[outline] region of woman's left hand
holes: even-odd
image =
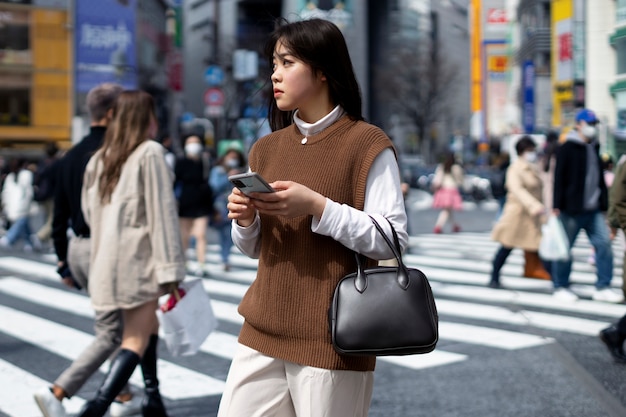
[[[326,202],[326,197],[316,192],[301,184],[290,181],[277,181],[270,184],[277,192],[271,193],[251,193],[252,202],[259,212],[268,215],[283,216],[289,218],[305,215],[311,215],[319,219],[322,215]]]

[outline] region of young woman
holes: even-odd
[[[159,394],[156,367],[156,343],[152,343],[157,337],[158,323],[155,312],[158,306],[158,298],[185,278],[183,253],[172,183],[171,171],[165,160],[163,146],[149,139],[155,137],[157,128],[152,97],[143,91],[126,91],[121,93],[113,110],[113,119],[106,132],[103,145],[90,160],[86,169],[81,197],[84,216],[91,229],[90,281],[89,286],[91,301],[96,310],[121,309],[124,323],[121,348],[111,364],[110,370],[94,398],[87,402],[79,417],[103,416],[115,397],[131,376],[137,364],[141,361],[146,389],[146,396],[142,407],[144,416],[159,417],[167,416]]]
[[[209,169],[208,162],[203,159],[203,151],[204,147],[200,138],[196,135],[190,135],[184,139],[184,157],[176,162],[175,168],[176,186],[180,188],[179,204],[178,212],[184,252],[188,248],[190,236],[194,236],[197,266],[188,268],[190,273],[200,276],[208,275],[205,265],[206,248],[207,244],[206,236],[209,216],[213,213],[213,198],[209,182]]]
[[[374,216],[391,237],[388,218],[398,233],[402,248],[407,245],[406,219],[399,170],[391,141],[381,130],[362,121],[360,92],[342,33],[335,25],[325,20],[312,19],[278,26],[269,39],[267,51],[273,70],[271,77],[274,96],[269,108],[269,121],[274,132],[256,142],[249,155],[250,170],[260,173],[276,191],[272,193],[251,193],[249,198],[235,188],[229,196],[229,218],[233,219],[233,239],[238,248],[248,256],[259,259],[257,277],[240,304],[239,311],[245,319],[239,338],[239,347],[231,366],[218,413],[219,417],[295,416],[367,416],[372,392],[375,357],[340,355],[333,349],[328,328],[328,308],[336,284],[345,275],[356,270],[355,251],[373,260],[389,259],[393,256],[383,238],[377,231],[368,215]]]
[[[550,280],[550,275],[543,265],[537,253],[541,238],[541,226],[546,210],[542,200],[542,190],[543,184],[537,164],[536,143],[528,136],[523,136],[516,144],[516,151],[518,158],[510,166],[507,171],[506,178],[507,195],[502,215],[492,230],[492,238],[501,244],[493,259],[491,279],[488,285],[493,288],[500,288],[500,271],[513,248],[520,248],[524,250],[525,256],[525,264],[524,277]]]
[[[448,153],[445,158],[444,162],[437,166],[433,180],[434,197],[433,200],[433,208],[442,209],[436,221],[434,229],[434,233],[442,233],[445,225],[449,222],[453,224],[452,231],[456,233],[461,230],[459,225],[454,221],[453,212],[462,209],[462,199],[459,189],[463,182],[463,169],[455,162],[455,157],[453,153]]]

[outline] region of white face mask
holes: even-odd
[[[239,161],[236,159],[229,159],[225,161],[226,168],[227,167],[232,169],[240,167],[239,166]]]
[[[597,133],[597,130],[595,126],[588,125],[584,125],[581,129],[581,134],[585,137],[589,139],[594,139]]]
[[[537,153],[534,151],[528,151],[523,154],[525,160],[529,162],[530,163],[535,163],[537,160]]]
[[[199,143],[189,143],[185,145],[184,149],[186,154],[192,156],[196,156],[200,154],[202,150],[202,145]]]

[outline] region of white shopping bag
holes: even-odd
[[[556,215],[551,215],[548,219],[547,223],[542,226],[542,236],[539,248],[539,255],[543,260],[552,261],[566,260],[569,259],[569,241],[567,235],[561,222]]]
[[[202,284],[201,278],[192,281],[179,283],[179,288],[183,289],[185,293],[176,303],[173,308],[164,313],[160,307],[156,312],[160,326],[159,333],[173,356],[190,355],[196,354],[200,346],[208,336],[217,326],[217,320],[213,312],[210,299]]]

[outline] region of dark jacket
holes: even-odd
[[[554,181],[553,204],[553,209],[558,209],[568,215],[577,215],[585,212],[584,205],[584,197],[585,179],[587,175],[587,153],[586,144],[577,141],[567,140],[557,149]],[[605,212],[608,208],[608,194],[602,171],[599,153],[597,143],[594,155],[598,160],[597,162],[600,192],[598,204],[598,209]]]
[[[83,217],[81,206],[81,192],[85,169],[90,158],[102,144],[106,128],[98,125],[90,128],[90,133],[80,142],[67,152],[63,158],[59,160],[54,201],[54,211],[52,236],[56,253],[59,261],[65,262],[67,257],[68,242],[67,235],[67,230],[70,226],[76,236],[90,237],[90,230]]]

